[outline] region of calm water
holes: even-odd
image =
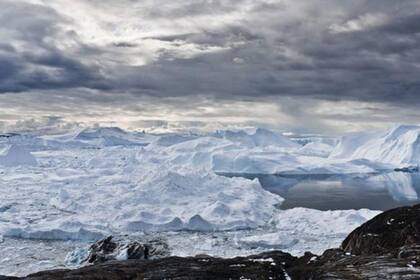
[[[230,177],[236,176],[253,179],[258,178],[263,188],[271,192],[281,196],[286,199],[281,206],[282,209],[286,209],[298,207],[304,207],[322,210],[355,209],[366,208],[374,210],[386,210],[395,207],[420,203],[420,173],[414,173],[393,172],[381,174],[335,175],[292,175],[288,176],[274,175],[255,175],[233,174],[223,174]]]

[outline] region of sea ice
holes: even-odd
[[[0,155],[0,165],[8,167],[19,166],[25,165],[26,166],[34,166],[38,163],[37,162],[34,156],[29,152],[27,148],[23,146],[13,145],[4,151],[4,155]]]
[[[59,135],[37,136],[11,135],[0,139],[0,145],[4,149],[0,159],[1,184],[0,209],[0,235],[6,238],[79,240],[92,241],[110,234],[140,234],[144,232],[166,235],[175,255],[202,253],[229,256],[270,249],[280,249],[299,254],[305,251],[318,253],[327,248],[337,246],[350,231],[380,212],[368,210],[322,211],[301,208],[286,210],[279,210],[282,198],[263,189],[258,181],[220,176],[219,173],[310,174],[376,173],[405,165],[419,163],[418,127],[402,126],[387,132],[354,135],[343,138],[336,147],[334,141],[312,141],[303,146],[268,130],[258,129],[252,132],[238,131],[222,131],[200,135],[190,134],[152,135],[126,132],[116,128],[96,128]],[[417,194],[403,174],[379,174],[376,176],[390,176],[388,189],[396,199],[417,198]]]

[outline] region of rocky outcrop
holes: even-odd
[[[364,254],[362,255],[384,254],[393,253],[395,256],[403,246],[411,246],[420,245],[420,205],[416,205],[411,207],[401,207],[387,211],[377,216],[356,229],[346,238],[342,244],[342,249],[345,251],[355,255]]]
[[[277,279],[284,280],[289,279],[286,273],[285,267],[292,264],[296,259],[289,254],[280,252],[273,252],[253,256],[228,259],[214,258],[207,256],[200,256],[187,258],[173,257],[155,260],[130,260],[122,262],[117,262],[113,261],[93,266],[89,266],[75,270],[61,270],[42,272],[31,275],[24,279],[30,280],[53,279],[84,279],[88,280],[93,279],[111,280],[128,279],[148,279],[152,280],[169,279],[187,280],[212,279],[218,280],[223,279]]]
[[[167,257],[170,255],[170,251],[166,243],[159,239],[151,239],[143,240],[131,239],[128,237],[116,237],[110,236],[95,243],[89,247],[86,255],[82,257],[80,265],[85,265],[102,263],[113,260],[147,259],[153,259]]]
[[[382,255],[352,255],[340,249],[329,249],[322,256],[311,258],[306,264],[300,260],[299,265],[295,265],[288,271],[291,279],[306,280],[322,280],[339,279],[360,280],[364,279],[375,280],[400,279],[420,279],[420,267],[417,267],[417,262],[410,258],[397,258],[390,254]]]
[[[286,279],[311,280],[349,279],[353,280],[364,279],[376,280],[399,279],[420,279],[420,269],[408,258],[397,258],[390,255],[378,256],[358,256],[350,255],[339,249],[327,250],[322,256],[315,256],[309,253],[299,259],[288,254],[278,251],[251,256],[228,259],[215,258],[207,256],[200,256],[185,258],[175,257],[153,260],[141,260],[111,261],[104,263],[85,267],[75,270],[64,270],[46,271],[30,275],[23,279],[33,280],[49,279],[53,280],[64,279],[100,279],[104,280],[143,279],[175,279],[180,280],[203,279],[233,279],[237,280],[254,279]]]

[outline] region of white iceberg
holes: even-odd
[[[8,148],[5,150],[3,155],[0,155],[0,166],[10,167],[19,166],[33,166],[37,165],[37,162],[35,157],[29,152],[27,148],[23,146],[13,145]]]
[[[391,164],[397,166],[416,165],[420,164],[420,126],[406,125],[401,125],[384,132],[380,132],[360,133],[344,137],[340,141],[336,148],[331,154],[330,158],[337,159],[365,159],[376,162]]]

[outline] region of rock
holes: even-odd
[[[357,255],[362,254],[368,255],[377,254],[385,254],[390,253],[397,254],[399,249],[404,246],[420,245],[420,205],[409,207],[401,207],[387,211],[377,216],[354,230],[344,241],[341,246],[344,251]]]
[[[87,249],[81,249],[71,252],[66,259],[66,263],[70,266],[81,266],[93,264],[103,263],[108,261],[117,260],[144,259],[155,259],[169,256],[170,251],[166,243],[160,239],[150,239],[146,238],[142,239],[134,239],[127,236],[122,236],[116,237],[110,236],[96,242]]]
[[[407,166],[409,167],[395,168],[394,171],[398,172],[411,173],[415,173],[419,172],[419,166]]]
[[[134,279],[176,279],[180,280],[201,279],[291,279],[295,280],[360,279],[380,280],[393,279],[420,279],[420,269],[412,258],[411,250],[405,248],[406,258],[396,258],[390,254],[384,255],[363,255],[355,256],[338,249],[327,250],[322,256],[316,256],[307,252],[303,257],[299,258],[294,257],[289,254],[277,251],[246,257],[239,257],[231,259],[224,259],[207,256],[200,256],[184,258],[178,257],[172,257],[154,260],[142,260],[110,261],[73,270],[59,270],[40,272],[21,279],[33,280],[48,279],[101,279],[105,280]]]
[[[417,245],[413,246],[404,246],[399,249],[397,256],[400,259],[411,259],[416,258],[416,259],[420,257],[420,245]]]
[[[285,268],[297,260],[289,254],[277,251],[246,257],[240,257],[229,259],[214,258],[206,256],[185,258],[177,257],[172,257],[154,260],[128,260],[123,262],[113,261],[91,266],[84,267],[76,270],[59,270],[36,273],[28,276],[24,279],[32,280],[49,279],[99,279],[106,280],[110,279],[114,280],[125,279],[175,279],[179,280],[220,279],[279,279],[284,280],[288,279]]]
[[[382,280],[393,279],[420,279],[420,268],[416,267],[416,263],[409,259],[399,259],[390,254],[384,255],[363,255],[355,256],[338,249],[329,249],[322,256],[315,258],[306,265],[293,267],[289,274],[292,279],[304,280],[309,279],[313,280],[342,279],[356,280],[357,279]]]

